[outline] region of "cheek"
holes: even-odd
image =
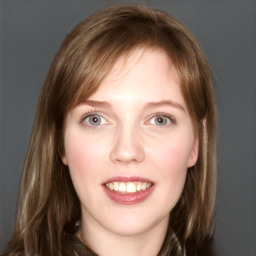
[[[96,168],[95,164],[99,162],[99,152],[98,147],[94,146],[94,144],[92,143],[84,143],[82,139],[76,139],[80,137],[78,136],[72,136],[67,140],[65,142],[65,152],[67,164],[69,167],[70,173],[73,180],[75,179],[79,180],[79,179],[83,180],[83,178],[87,178],[87,179],[94,173],[94,169]]]
[[[151,158],[155,165],[156,165],[163,175],[175,175],[175,174],[179,175],[187,171],[188,164],[190,153],[190,149],[188,146],[181,143],[174,143],[169,145],[164,145],[160,147],[153,149],[155,150],[151,152]]]
[[[178,145],[173,145],[164,147],[155,151],[151,159],[154,163],[154,167],[158,168],[158,175],[160,175],[160,179],[161,198],[158,198],[161,204],[166,206],[169,212],[172,210],[178,201],[182,193],[186,179],[187,175],[187,166],[189,155],[188,150],[183,145],[177,146]]]

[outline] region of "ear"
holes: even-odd
[[[58,154],[61,160],[64,165],[68,165],[68,163],[66,155],[64,151],[66,150],[62,149],[64,148],[59,146],[58,149]]]
[[[193,147],[190,154],[188,163],[188,167],[191,167],[195,165],[197,161],[198,157],[199,149],[199,141],[198,137],[196,137],[194,142]]]
[[[68,162],[66,156],[64,155],[62,156],[61,157],[62,163],[67,166],[68,166]]]

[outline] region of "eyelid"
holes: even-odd
[[[159,113],[155,113],[150,116],[151,117],[146,120],[149,120],[145,123],[147,124],[151,124],[150,122],[153,118],[160,117],[164,117],[169,119],[170,120],[170,124],[162,125],[164,127],[167,126],[172,125],[177,123],[176,120],[176,118],[172,115],[167,113],[161,112]],[[160,126],[161,126],[161,125],[157,125]],[[154,125],[153,123],[152,125]]]
[[[94,115],[95,115],[99,116],[105,120],[105,123],[103,124],[97,125],[93,126],[95,125],[91,125],[87,123],[84,125],[91,128],[96,128],[102,125],[106,125],[110,124],[110,123],[106,117],[105,117],[103,113],[102,115],[102,112],[95,110],[90,110],[86,112],[85,112],[80,119],[80,123],[84,123],[85,119],[90,117]]]
[[[83,113],[80,119],[80,121],[82,121],[87,117],[93,115],[98,115],[104,117],[103,113],[100,111],[93,109],[89,109],[91,110],[87,110],[83,111]]]

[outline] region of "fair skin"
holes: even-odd
[[[180,197],[186,180],[187,168],[192,166],[196,163],[198,155],[198,140],[194,133],[192,121],[179,87],[179,82],[177,74],[166,54],[161,49],[144,49],[140,48],[131,53],[127,59],[121,57],[114,66],[97,91],[88,99],[71,110],[66,117],[64,137],[65,153],[62,159],[64,164],[68,165],[73,183],[81,203],[82,214],[81,225],[81,233],[88,246],[101,256],[156,256],[161,247],[166,233],[170,213]]]

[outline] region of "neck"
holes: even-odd
[[[104,256],[156,256],[160,250],[164,241],[167,229],[168,221],[168,216],[166,220],[159,223],[149,230],[147,230],[138,234],[129,235],[117,234],[103,228],[96,222],[94,223],[90,221],[82,221],[80,235],[84,243],[99,255]]]

